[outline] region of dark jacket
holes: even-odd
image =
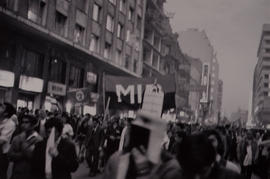
[[[233,171],[227,169],[216,164],[215,165],[214,167],[213,167],[211,172],[208,177],[203,178],[205,179],[245,179],[244,177],[237,173]],[[188,176],[184,174],[186,173],[182,172],[182,176],[179,178],[184,179],[192,179],[195,177],[193,176]]]
[[[100,127],[98,125],[96,129],[95,132],[93,127],[90,127],[90,128],[86,137],[87,141],[86,140],[86,145],[89,150],[98,150],[101,145],[102,137],[102,131]]]
[[[31,175],[31,159],[35,144],[36,143],[41,141],[43,139],[39,136],[35,136],[30,139],[32,140],[26,140],[26,135],[24,132],[14,137],[14,138],[12,142],[11,147],[8,154],[10,160],[14,162],[11,179],[29,179]],[[23,145],[27,145],[27,148],[23,149]]]
[[[59,153],[58,156],[52,159],[52,173],[53,179],[71,179],[71,172],[75,172],[77,170],[78,166],[78,162],[76,154],[75,145],[66,139],[61,139],[59,144],[57,148]],[[36,147],[33,154],[32,165],[32,171],[33,179],[45,179],[45,156],[47,140],[45,140],[41,142],[36,144]]]

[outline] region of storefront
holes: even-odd
[[[11,100],[9,99],[7,99],[9,95],[7,94],[8,92],[11,93],[9,89],[13,87],[14,85],[14,73],[9,71],[1,70],[0,71],[0,102],[9,101]]]
[[[30,110],[40,109],[41,105],[41,94],[43,90],[43,80],[39,78],[27,76],[26,75],[22,75],[20,76],[19,89],[17,103],[17,108],[22,107],[26,107]]]
[[[58,110],[63,110],[64,106],[65,99],[66,93],[66,85],[59,83],[49,81],[48,84],[47,94],[49,94],[46,97],[44,107],[45,105],[45,110],[51,111]]]

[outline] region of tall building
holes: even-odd
[[[180,40],[181,48],[183,52],[194,58],[199,58],[202,62],[202,68],[201,85],[206,87],[202,92],[200,112],[200,116],[211,121],[211,123],[216,123],[218,118],[219,110],[220,112],[218,101],[218,91],[219,69],[219,64],[216,56],[214,53],[214,49],[205,31],[200,31],[196,29],[189,29],[185,31],[180,33]]]
[[[197,90],[196,87],[197,87],[201,86],[201,82],[202,66],[202,62],[198,59],[193,58],[186,55],[186,59],[188,56],[188,59],[191,65],[190,68],[190,87],[194,87],[195,89],[190,89],[189,96],[189,104],[191,109],[193,113],[195,118],[197,118],[199,112],[200,106],[201,92],[198,88]]]
[[[270,24],[264,24],[257,54],[258,60],[254,71],[253,88],[252,112],[253,116],[253,120],[255,120],[258,125],[266,125],[270,124],[270,87],[269,83],[270,69]]]
[[[217,122],[218,118],[218,115],[220,111],[219,98],[219,64],[217,59],[215,55],[211,62],[211,66],[210,81],[209,89],[210,105],[210,115],[213,121],[216,122]]]
[[[248,110],[243,110],[239,108],[238,111],[232,113],[230,119],[231,123],[232,123],[237,126],[244,127],[246,126],[248,119]]]
[[[6,0],[0,2],[0,50],[0,99],[11,102],[19,107],[27,107],[31,109],[36,109],[43,106],[47,98],[52,97],[64,106],[67,101],[67,93],[69,90],[87,87],[94,93],[101,95],[98,99],[97,103],[89,104],[92,108],[99,110],[103,109],[103,95],[102,97],[103,84],[102,80],[104,74],[123,75],[140,77],[142,73],[142,42],[144,31],[145,5],[147,1],[141,0]]]
[[[220,114],[221,114],[222,110],[222,106],[223,96],[223,81],[222,80],[218,80],[218,94],[217,105],[217,109]]]
[[[145,23],[144,35],[143,46],[143,68],[142,77],[155,77],[157,78],[162,75],[171,74],[175,74],[176,86],[176,105],[177,111],[183,110],[186,107],[188,107],[188,100],[189,92],[184,88],[185,84],[189,83],[190,63],[185,58],[180,48],[178,41],[178,34],[173,32],[170,23],[169,19],[164,12],[163,5],[166,0],[147,0],[146,8]]]

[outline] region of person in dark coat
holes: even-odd
[[[97,174],[98,170],[99,152],[103,148],[101,147],[102,135],[102,131],[98,123],[98,117],[94,116],[96,117],[93,117],[93,123],[89,130],[86,139],[87,137],[86,146],[86,158],[89,168],[89,176],[94,176]]]
[[[71,173],[76,171],[78,167],[78,162],[75,147],[75,145],[66,139],[61,138],[62,128],[63,130],[63,125],[60,119],[56,118],[50,118],[45,124],[46,132],[47,136],[49,135],[54,128],[55,132],[55,144],[53,147],[49,147],[49,141],[48,137],[44,140],[36,144],[32,160],[32,173],[33,179],[43,179],[47,178],[58,179],[71,179]],[[49,154],[51,158],[50,166],[51,170],[51,175],[48,175],[47,170],[48,163],[47,160],[49,158]],[[47,149],[48,146],[48,151]]]
[[[15,136],[12,142],[11,147],[8,153],[8,156],[10,160],[14,162],[13,168],[12,171],[11,179],[29,179],[31,175],[31,160],[32,154],[34,150],[35,144],[41,141],[43,139],[42,138],[34,129],[38,123],[38,119],[34,116],[30,115],[23,115],[21,121],[21,127],[22,131],[19,135]]]
[[[226,169],[222,167],[216,163],[216,151],[210,140],[208,139],[206,135],[202,134],[198,134],[185,137],[181,143],[179,152],[177,158],[182,169],[182,174],[181,179],[243,179],[243,176],[233,171]]]

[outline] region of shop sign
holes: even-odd
[[[48,82],[48,93],[51,94],[62,96],[65,96],[66,94],[66,85],[65,85],[58,83],[52,82]]]
[[[7,87],[13,87],[14,85],[14,73],[8,71],[0,70],[0,86]]]
[[[97,81],[97,75],[91,72],[87,72],[87,82],[91,84],[95,84]]]
[[[43,90],[43,80],[39,78],[33,77],[22,75],[21,74],[20,79],[19,88],[26,91],[36,92],[41,93]]]

